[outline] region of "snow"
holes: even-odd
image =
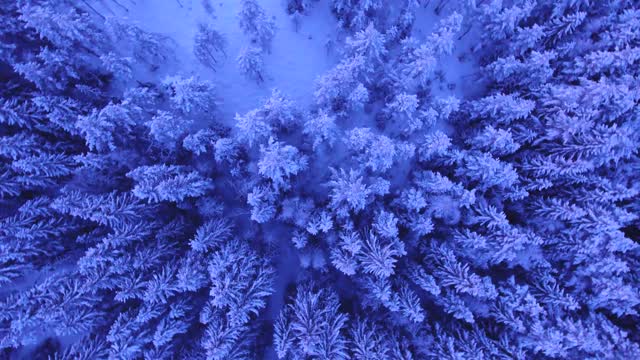
[[[126,12],[119,6],[110,6],[111,13],[118,16],[125,16],[145,30],[167,36],[174,41],[177,61],[167,73],[177,73],[186,76],[196,75],[217,85],[221,102],[222,123],[232,124],[235,113],[241,114],[260,106],[264,99],[268,97],[272,88],[277,88],[303,108],[311,104],[313,99],[313,85],[317,77],[333,67],[338,60],[334,52],[329,52],[326,46],[327,40],[335,37],[337,32],[337,23],[330,11],[329,0],[320,0],[300,22],[297,31],[293,21],[286,12],[284,0],[264,0],[258,1],[267,14],[275,19],[278,28],[271,49],[264,59],[266,74],[264,83],[260,84],[243,76],[237,68],[236,59],[241,49],[250,43],[239,27],[237,16],[241,4],[239,0],[212,0],[213,14],[207,13],[204,4],[207,0],[137,0],[135,4],[121,3],[129,8]],[[222,59],[215,72],[199,63],[193,54],[194,37],[199,23],[210,24],[226,37],[228,43],[226,58]]]
[[[221,101],[219,120],[228,125],[233,125],[235,113],[242,114],[260,106],[269,95],[272,88],[278,88],[301,108],[306,110],[313,102],[313,90],[316,79],[338,63],[340,52],[327,46],[328,42],[335,44],[341,43],[341,37],[337,22],[330,9],[330,0],[319,0],[296,25],[286,11],[286,0],[259,0],[267,15],[275,19],[277,30],[270,52],[265,57],[265,82],[259,84],[241,74],[235,61],[241,49],[249,44],[249,40],[242,32],[238,24],[238,14],[241,4],[239,0],[120,0],[103,0],[101,12],[105,15],[126,18],[147,31],[165,35],[173,41],[175,50],[175,60],[158,71],[162,74],[180,74],[184,76],[196,76],[216,83]],[[469,51],[478,35],[472,31],[456,43],[455,53],[439,60],[438,67],[444,74],[442,81],[433,81],[432,95],[439,97],[454,95],[459,98],[471,95],[469,91],[478,87],[468,85],[473,79],[475,64],[461,57],[471,58]],[[194,37],[199,23],[210,24],[227,39],[226,57],[222,58],[215,71],[200,64],[193,54]],[[434,13],[435,3],[425,8],[418,9],[412,35],[419,41],[423,41],[436,27],[439,20],[449,15],[454,10],[446,8],[439,16]],[[355,113],[351,117],[369,125],[373,124],[367,114]],[[214,11],[210,14],[205,6],[208,2]],[[207,126],[198,123],[196,127]],[[354,124],[346,124],[349,129]]]
[[[431,88],[432,94],[436,97],[444,97],[452,95],[462,99],[479,91],[478,86],[469,86],[469,82],[473,81],[472,77],[476,71],[476,66],[470,53],[471,47],[479,41],[479,35],[474,29],[455,42],[455,49],[452,55],[440,57],[438,60],[437,70],[444,72],[443,81],[435,81]],[[421,43],[433,32],[437,30],[438,22],[442,19],[450,15],[453,11],[446,8],[437,16],[434,10],[438,3],[434,2],[426,8],[421,8],[416,11],[416,20],[411,34]],[[467,24],[463,23],[461,33],[466,30]]]

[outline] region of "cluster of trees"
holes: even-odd
[[[243,47],[240,52],[237,58],[237,64],[240,71],[248,78],[260,83],[264,81],[265,72],[264,67],[264,58],[265,54],[270,52],[272,41],[275,35],[276,29],[275,21],[267,15],[263,8],[259,5],[257,0],[241,0],[241,9],[238,15],[240,28],[249,40],[249,45]]]
[[[640,283],[634,270],[640,265],[640,190],[638,186],[640,130],[640,9],[635,1],[604,2],[533,0],[469,2],[465,1],[332,1],[333,12],[346,33],[342,60],[315,83],[313,106],[304,110],[277,89],[258,108],[223,120],[217,111],[222,102],[214,84],[194,77],[170,76],[148,83],[136,82],[139,71],[153,72],[172,56],[168,40],[127,23],[96,17],[83,3],[64,0],[21,0],[0,5],[0,227],[0,350],[6,358],[121,359],[421,359],[640,358]],[[431,92],[461,36],[474,36],[478,97],[463,99]],[[255,0],[242,0],[239,22],[252,44],[240,57],[243,70],[259,82],[264,76],[260,60],[273,39],[275,26]],[[225,41],[204,24],[197,30],[195,55],[213,68]],[[435,11],[443,15],[431,34],[420,37],[411,30],[423,11]],[[313,2],[290,0],[288,12],[306,14]]]

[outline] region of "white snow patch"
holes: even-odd
[[[265,54],[265,81],[261,85],[244,77],[237,68],[236,59],[241,49],[250,43],[239,27],[237,15],[241,5],[240,0],[210,0],[214,10],[213,16],[207,13],[201,0],[139,0],[134,3],[123,2],[130,11],[125,11],[119,6],[110,6],[112,12],[137,24],[144,30],[168,36],[176,42],[176,56],[178,63],[169,66],[169,72],[188,76],[195,75],[215,83],[222,103],[220,109],[223,123],[232,124],[235,113],[244,113],[261,105],[264,99],[268,97],[272,88],[277,88],[297,103],[303,109],[312,104],[314,84],[316,78],[334,66],[338,59],[332,53],[328,53],[326,45],[328,39],[334,39],[338,29],[336,21],[331,13],[328,0],[320,0],[300,22],[297,30],[292,20],[286,12],[285,0],[259,0],[267,15],[274,18],[278,28],[271,48],[271,53]],[[193,54],[194,37],[199,23],[208,23],[224,35],[228,43],[226,51],[227,57],[221,60],[215,72],[199,63]]]
[[[456,40],[454,52],[452,55],[439,58],[437,69],[444,72],[444,81],[434,81],[431,88],[432,94],[436,97],[444,97],[452,95],[462,99],[468,96],[478,89],[476,84],[471,84],[474,82],[473,75],[477,70],[477,66],[473,57],[470,52],[471,47],[479,41],[479,34],[473,30],[463,36],[462,40]],[[437,3],[435,2],[428,7],[418,9],[416,13],[416,20],[413,27],[412,36],[421,41],[425,41],[428,36],[436,30],[440,21],[450,15],[456,10],[464,16],[469,16],[460,12],[460,9],[451,9],[448,7],[438,15],[436,15],[434,9]],[[467,22],[463,23],[461,33],[466,30]],[[461,34],[456,34],[457,38]],[[448,88],[450,84],[453,88]]]

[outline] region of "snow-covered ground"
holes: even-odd
[[[177,63],[173,65],[172,72],[184,75],[196,75],[213,82],[217,85],[222,104],[220,109],[223,117],[222,121],[228,123],[232,120],[235,113],[243,113],[259,106],[264,98],[270,94],[272,88],[278,88],[303,108],[312,103],[313,85],[315,79],[333,66],[338,60],[335,52],[328,51],[326,46],[327,40],[337,35],[337,22],[330,12],[329,0],[320,0],[302,20],[297,29],[293,21],[286,12],[285,2],[281,0],[263,0],[259,2],[269,16],[274,18],[278,28],[273,42],[271,52],[265,56],[265,82],[261,84],[246,78],[239,72],[236,63],[236,58],[243,46],[248,45],[249,41],[239,28],[237,15],[240,8],[240,0],[210,0],[214,14],[209,14],[203,5],[203,0],[135,0],[118,0],[127,10],[113,4],[109,5],[111,15],[127,17],[145,30],[168,36],[175,42]],[[228,45],[226,51],[227,57],[222,60],[215,72],[199,63],[193,54],[194,37],[199,23],[210,24],[226,37]]]
[[[244,113],[261,105],[273,88],[277,88],[304,109],[313,102],[314,83],[317,78],[335,65],[339,60],[339,51],[327,46],[328,40],[337,45],[341,43],[337,21],[330,11],[330,0],[319,0],[297,26],[287,13],[285,0],[260,0],[259,4],[263,7],[268,16],[273,17],[277,25],[277,29],[270,53],[265,56],[265,82],[260,84],[243,76],[237,67],[236,60],[240,50],[250,42],[240,29],[237,16],[241,4],[240,0],[116,0],[101,0],[100,10],[106,16],[114,16],[131,21],[145,30],[167,36],[175,45],[175,62],[166,65],[163,74],[195,75],[215,83],[222,103],[220,107],[222,122],[231,126],[235,113]],[[473,80],[474,68],[470,61],[461,61],[460,57],[467,52],[475,37],[473,31],[458,43],[454,54],[439,61],[444,74],[443,81],[435,81],[431,93],[436,96],[454,95],[460,98],[469,95],[468,90],[474,88],[466,85]],[[204,66],[197,61],[193,53],[194,38],[199,23],[210,24],[227,39],[226,57],[221,59],[216,71]],[[440,16],[434,15],[433,6],[418,10],[412,36],[422,42],[435,28],[439,20],[451,12],[445,10]],[[209,4],[212,12],[206,9],[205,4]]]
[[[473,57],[470,53],[470,49],[478,40],[479,36],[474,28],[456,42],[453,54],[439,59],[437,69],[443,72],[443,82],[434,81],[431,89],[433,95],[437,97],[441,96],[444,97],[452,95],[461,99],[471,95],[479,90],[476,84],[469,86],[470,83],[474,81],[473,76],[476,69],[473,61]],[[451,14],[452,10],[445,8],[440,15],[436,15],[434,11],[437,2],[433,2],[429,7],[419,9],[416,13],[416,20],[412,32],[412,36],[422,43],[432,32],[436,31],[440,20]],[[463,24],[462,31],[466,30],[466,24]]]

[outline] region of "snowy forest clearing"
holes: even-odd
[[[175,45],[175,61],[164,64],[162,73],[195,76],[211,81],[218,87],[221,100],[220,112],[226,124],[232,125],[232,120],[236,113],[243,113],[255,108],[270,95],[271,89],[276,88],[295,102],[301,108],[305,109],[313,104],[314,85],[317,79],[337,63],[343,50],[344,35],[330,9],[330,0],[314,1],[308,13],[295,18],[287,14],[285,0],[261,0],[260,5],[264,8],[267,15],[275,20],[276,30],[270,51],[264,58],[265,80],[259,84],[243,75],[238,68],[236,59],[242,48],[250,44],[250,40],[242,31],[238,23],[241,2],[237,0],[140,0],[115,4],[104,0],[96,7],[102,15],[120,17],[148,31],[168,37]],[[461,97],[477,91],[477,86],[467,86],[473,80],[474,64],[469,58],[469,49],[478,36],[472,33],[465,36],[464,40],[457,43],[454,53],[445,57],[440,63],[448,66],[441,66],[442,77],[431,86],[433,93],[441,96],[450,95]],[[227,46],[215,70],[201,64],[194,55],[194,40],[199,24],[209,24],[225,38]],[[418,39],[424,39],[432,30],[441,17],[434,14],[433,6],[419,9],[416,16],[418,20],[412,34]]]
[[[244,113],[256,107],[271,94],[271,88],[277,88],[305,109],[313,103],[313,86],[316,78],[335,65],[339,57],[336,47],[337,22],[331,14],[328,0],[323,0],[314,4],[309,14],[304,16],[297,26],[286,12],[286,4],[281,0],[265,0],[260,2],[268,16],[275,20],[277,30],[271,46],[271,52],[266,54],[264,82],[259,84],[243,75],[238,68],[236,60],[242,48],[251,43],[239,27],[238,18],[241,2],[236,0],[180,0],[163,0],[159,1],[138,0],[133,4],[127,4],[129,11],[113,5],[109,6],[108,13],[126,17],[148,31],[168,36],[176,43],[176,62],[163,71],[191,76],[195,75],[206,80],[210,80],[218,87],[221,100],[220,112],[230,125],[236,113]],[[215,71],[200,64],[193,54],[194,40],[199,24],[208,24],[221,33],[228,45]],[[204,4],[210,4],[210,9],[206,8]]]

